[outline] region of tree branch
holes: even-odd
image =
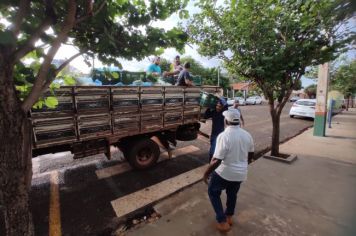
[[[71,31],[74,26],[75,22],[76,6],[76,0],[70,0],[68,4],[68,13],[63,23],[62,28],[57,37],[52,44],[52,45],[44,59],[44,61],[41,66],[38,74],[30,93],[27,97],[22,104],[22,108],[25,112],[29,110],[32,106],[38,99],[41,94],[43,86],[44,85],[53,59],[58,50],[62,43],[67,40],[69,32]]]
[[[97,10],[93,13],[87,12],[91,14],[88,14],[82,17],[77,19],[75,23],[75,24],[79,24],[84,21],[91,17],[96,15],[101,11],[104,6],[105,6],[106,2],[105,0],[103,0],[103,1],[99,6]]]
[[[18,61],[24,56],[30,52],[34,49],[34,45],[36,42],[47,28],[49,28],[49,27],[51,23],[51,19],[50,17],[46,17],[44,20],[36,30],[30,37],[19,49],[15,51],[13,58],[13,61],[16,62]]]
[[[41,94],[42,93],[50,86],[50,85],[56,77],[60,71],[64,69],[70,62],[79,56],[83,54],[83,52],[79,52],[68,59],[57,68],[54,72],[54,76],[50,78],[47,78],[47,80],[43,86]]]
[[[58,67],[55,71],[56,76],[62,69],[63,69],[73,60],[79,56],[83,54],[83,52],[79,52],[68,59]]]
[[[50,85],[56,77],[60,71],[66,67],[70,62],[79,56],[83,54],[83,52],[79,52],[68,59],[63,63],[55,70],[54,75],[52,78],[48,78],[46,82],[45,83],[42,88],[41,93],[44,93],[46,90]]]
[[[12,31],[15,37],[17,37],[20,31],[20,27],[22,23],[24,17],[27,13],[29,8],[30,1],[28,0],[21,0],[19,4],[19,9],[15,17],[14,23],[13,24],[11,28],[12,28]]]

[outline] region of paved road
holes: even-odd
[[[79,160],[73,161],[70,153],[60,153],[42,156],[33,159],[34,174],[31,197],[31,204],[35,226],[36,235],[110,235],[120,221],[130,219],[131,215],[119,218],[121,211],[115,208],[114,200],[127,196],[141,190],[148,190],[152,186],[202,166],[207,163],[209,144],[205,138],[201,137],[193,142],[179,142],[176,152],[176,157],[169,161],[166,155],[162,154],[160,162],[153,169],[142,171],[134,171],[123,161],[122,154],[116,150],[112,160],[107,161],[102,154]],[[242,107],[247,130],[252,134],[256,144],[256,151],[264,150],[270,145],[271,137],[271,122],[267,105],[258,105]],[[282,141],[294,136],[307,127],[311,126],[313,122],[307,119],[289,119],[288,112],[291,104],[288,104],[281,117],[281,131],[280,140]],[[201,129],[205,132],[209,132],[211,123],[207,122]]]
[[[271,142],[272,126],[272,121],[269,112],[269,106],[265,104],[264,105],[246,106],[240,106],[245,122],[245,129],[250,132],[254,139],[255,143],[255,149],[257,152],[265,149],[269,147]],[[280,141],[282,142],[289,138],[293,137],[301,131],[310,126],[313,125],[313,121],[311,119],[301,118],[295,118],[293,119],[289,117],[289,111],[292,103],[288,103],[284,108],[281,115],[280,132]],[[206,133],[210,134],[210,130],[211,125],[208,120],[207,124],[202,126],[201,130]]]

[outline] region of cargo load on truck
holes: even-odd
[[[175,80],[172,76],[155,78],[149,75],[145,72],[133,72],[124,70],[114,67],[110,68],[97,68],[93,69],[90,77],[86,77],[78,78],[79,82],[84,85],[101,86],[161,86],[168,86],[175,85]],[[202,86],[202,76],[192,75],[192,81],[195,86]]]

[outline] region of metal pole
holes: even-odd
[[[218,65],[218,83],[217,85],[219,88],[220,84],[220,68]]]

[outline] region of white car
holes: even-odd
[[[294,103],[291,108],[289,114],[292,119],[295,116],[307,117],[311,118],[315,118],[315,111],[316,99],[300,99]]]
[[[228,99],[227,102],[228,106],[232,106],[234,103],[234,99]]]
[[[253,96],[246,99],[246,104],[250,104],[254,105],[258,104],[262,104],[262,98],[259,96]]]
[[[239,105],[246,105],[246,103],[243,97],[235,97],[234,100],[239,102]]]
[[[235,98],[227,100],[227,102],[228,106],[232,106],[236,100],[237,101],[239,102],[239,105],[246,105],[244,98],[240,97],[235,97]]]

